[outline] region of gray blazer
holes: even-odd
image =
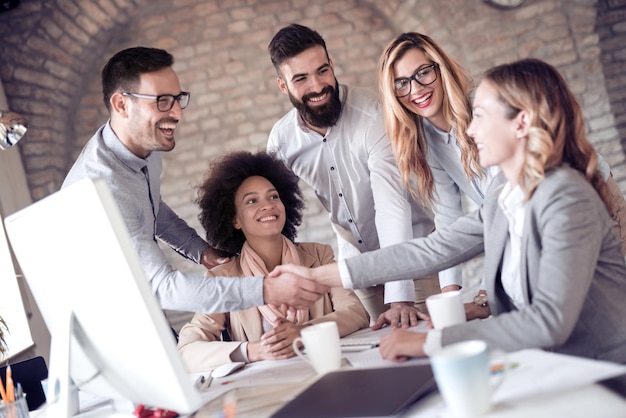
[[[503,290],[500,278],[500,269],[508,234],[507,220],[497,202],[501,182],[493,182],[480,209],[435,232],[428,236],[345,260],[355,288],[365,287],[384,282],[427,275],[468,260],[485,251],[484,275],[492,317],[486,320],[477,320],[443,329],[442,345],[469,339],[484,339],[491,347],[511,351],[527,348],[543,348],[586,357],[626,363],[626,266],[606,208],[591,185],[576,171],[568,167],[560,167],[548,173],[527,204],[522,238],[521,271],[526,306],[518,311]]]

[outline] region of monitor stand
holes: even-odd
[[[73,312],[66,310],[61,314],[62,323],[58,324],[51,337],[50,367],[46,395],[47,400],[44,417],[102,418],[107,417],[135,417],[132,413],[115,412],[114,401],[103,399],[102,405],[96,405],[83,412],[78,413],[80,408],[77,390],[70,378],[70,364],[72,340],[72,335],[79,339],[84,333]]]
[[[51,335],[50,365],[46,397],[47,401],[46,416],[70,417],[73,416],[78,412],[76,406],[70,408],[71,393],[70,392],[70,372],[71,340],[74,329],[77,324],[76,319],[73,312],[65,309],[61,315],[60,313],[59,322]]]

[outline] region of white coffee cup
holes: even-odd
[[[322,374],[339,369],[341,365],[341,349],[338,330],[336,322],[332,321],[330,322],[323,322],[304,328],[300,332],[301,336],[296,338],[292,343],[295,353],[310,364],[315,369],[317,373]],[[306,351],[306,355],[301,352],[298,345],[299,341],[303,344]]]
[[[430,357],[431,364],[437,385],[440,393],[454,417],[464,418],[473,417],[483,414],[491,409],[491,397],[494,391],[503,380],[504,372],[495,380],[491,380],[490,363],[490,356],[487,344],[480,340],[471,340],[446,346],[434,353]]]
[[[441,329],[453,325],[466,322],[466,318],[464,306],[461,293],[460,291],[450,291],[429,296],[426,300],[427,309],[432,322],[435,329]]]

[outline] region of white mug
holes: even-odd
[[[460,291],[452,291],[431,295],[426,300],[426,304],[434,329],[441,329],[453,325],[466,322],[465,308],[463,303],[462,296]]]
[[[304,328],[300,332],[301,336],[296,338],[292,343],[295,353],[310,364],[315,369],[317,373],[322,374],[339,369],[341,365],[341,349],[338,330],[336,322],[332,321],[330,322],[323,322]],[[298,342],[302,342],[306,351],[306,355],[303,354],[298,346]]]
[[[487,344],[480,340],[471,340],[446,346],[431,355],[430,359],[437,386],[441,395],[454,417],[464,418],[473,417],[483,414],[491,409],[491,397],[494,391],[505,377],[503,372],[497,380],[491,380],[490,357]]]

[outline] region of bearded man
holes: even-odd
[[[381,106],[375,94],[368,90],[340,85],[335,77],[333,61],[329,57],[325,42],[319,33],[303,25],[291,24],[277,32],[267,48],[277,73],[277,81],[280,91],[287,95],[294,107],[272,127],[267,146],[268,150],[276,153],[290,170],[314,189],[321,203],[328,212],[338,241],[338,257],[342,259],[426,235],[434,229],[431,212],[411,198],[401,179],[391,145],[386,135]],[[374,320],[374,329],[386,324],[405,327],[415,326],[423,316],[425,297],[440,291],[437,275],[428,277],[386,284],[356,292]]]

